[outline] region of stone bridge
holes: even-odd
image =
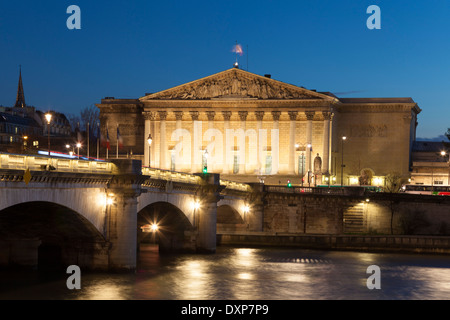
[[[262,230],[262,223],[244,217],[248,212],[246,202],[252,192],[251,185],[221,180],[218,174],[189,174],[142,167],[140,161],[128,159],[116,159],[108,161],[91,161],[6,154],[0,154],[0,261],[0,265],[35,265],[45,261],[46,257],[57,256],[64,265],[73,264],[93,269],[130,270],[136,268],[136,257],[140,241],[154,241],[155,235],[162,251],[203,252],[215,252],[217,223],[231,218],[242,222],[246,220],[250,229]],[[145,227],[156,223],[158,230],[152,233],[145,232]]]

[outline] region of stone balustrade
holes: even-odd
[[[32,171],[45,171],[70,172],[85,173],[108,174],[112,174],[117,170],[115,165],[111,162],[97,161],[90,161],[75,159],[54,158],[50,158],[42,156],[30,156],[11,154],[0,154],[0,169],[15,170],[24,170],[28,169]]]

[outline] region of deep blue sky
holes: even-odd
[[[330,91],[342,97],[412,97],[423,110],[419,117],[418,137],[431,138],[441,135],[450,127],[450,101],[446,98],[450,88],[450,4],[449,0],[413,1],[318,0],[274,1],[267,0],[251,1],[131,1],[46,0],[42,1],[1,1],[0,9],[0,105],[13,105],[15,101],[19,69],[21,64],[26,102],[44,111],[51,109],[66,113],[78,114],[82,108],[97,103],[106,96],[121,98],[138,98],[149,92],[155,92],[222,71],[232,67],[235,57],[231,50],[236,41],[243,45],[244,52],[248,48],[249,71],[262,75],[268,73],[277,80],[321,91]],[[367,7],[374,4],[381,8],[381,30],[370,30],[366,27]],[[67,7],[74,4],[81,8],[81,30],[67,30]],[[246,54],[240,58],[241,66],[246,70],[247,58]]]

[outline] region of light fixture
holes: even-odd
[[[147,140],[147,141],[149,145],[150,147],[152,143],[152,138],[151,134],[150,134]]]
[[[48,126],[47,127],[48,144],[48,156],[50,157],[51,152],[50,149],[50,123],[52,118],[52,114],[51,113],[47,113],[46,115],[45,113],[45,117],[47,121]]]
[[[109,194],[106,199],[106,203],[107,205],[111,205],[114,204],[114,196],[111,194]]]
[[[245,213],[249,213],[250,209],[251,208],[247,205],[244,205],[243,208],[243,212]]]
[[[193,202],[193,209],[199,209],[200,207],[200,203],[197,199],[197,201]]]
[[[47,113],[46,115],[45,113],[45,117],[46,119],[48,124],[50,124],[52,118],[52,114],[51,113]]]

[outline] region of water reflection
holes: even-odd
[[[335,252],[304,250],[291,248],[273,248],[267,249],[220,247],[215,255],[160,255],[155,247],[143,247],[140,253],[137,274],[112,274],[82,273],[82,290],[68,290],[65,285],[66,277],[45,281],[29,274],[23,275],[4,271],[0,272],[0,299],[82,299],[91,300],[154,299],[174,300],[178,299],[191,300],[268,300],[329,299],[448,299],[450,295],[450,256],[375,254],[351,252]],[[366,268],[370,265],[378,265],[381,270],[381,290],[369,290],[366,285],[368,276]]]

